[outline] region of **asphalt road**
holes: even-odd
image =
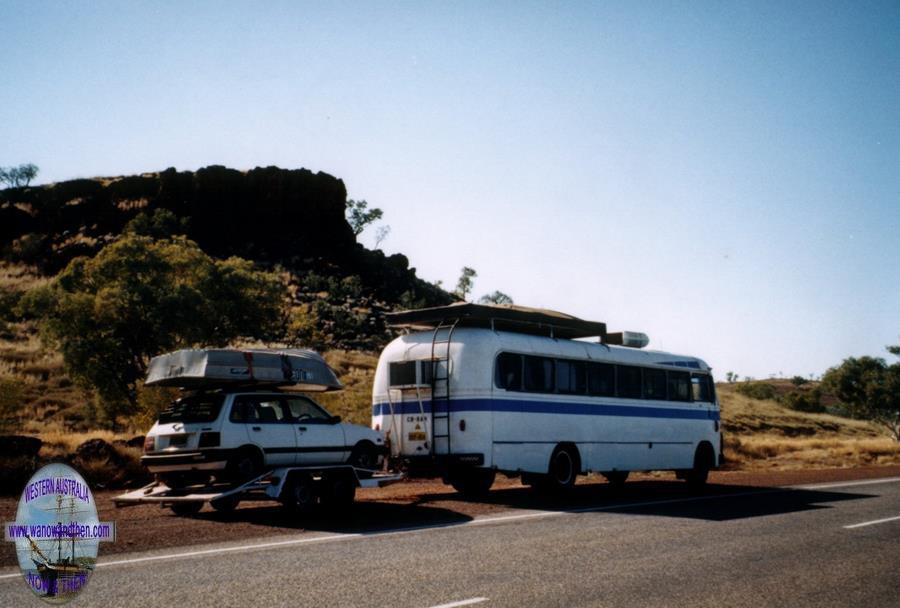
[[[447,524],[405,529],[363,528],[355,532],[310,531],[299,534],[111,556],[102,560],[85,591],[72,604],[79,607],[144,605],[173,607],[284,606],[390,606],[417,608],[440,606],[754,606],[838,606],[881,607],[900,606],[900,478],[776,488],[713,486],[708,495],[689,496],[678,482],[637,483],[616,495],[601,493],[592,501],[544,503],[537,510],[518,498],[512,508]],[[0,570],[0,606],[45,606],[31,594],[15,569]]]

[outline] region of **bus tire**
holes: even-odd
[[[317,501],[317,495],[315,486],[312,477],[306,474],[294,474],[287,480],[279,498],[283,506],[288,510],[297,514],[305,514],[310,512],[316,507]]]
[[[551,456],[546,480],[552,490],[557,491],[568,491],[574,486],[580,469],[580,456],[578,452],[577,447],[571,444],[560,444],[556,448]]]
[[[176,502],[171,504],[170,508],[173,513],[178,516],[191,516],[197,514],[203,508],[203,503],[198,501],[192,502]]]
[[[219,513],[229,513],[235,511],[241,500],[239,496],[235,494],[222,498],[210,501],[210,506]]]
[[[496,475],[496,471],[492,469],[465,468],[451,470],[448,474],[447,481],[459,493],[468,498],[475,498],[482,497],[488,493],[495,480]]]
[[[607,471],[602,473],[610,485],[616,487],[620,487],[624,485],[629,475],[629,471]]]
[[[691,490],[698,490],[703,488],[707,481],[709,472],[714,465],[714,453],[711,445],[707,442],[701,442],[696,449],[693,468],[683,472],[683,477]]]

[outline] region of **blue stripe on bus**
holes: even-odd
[[[451,412],[513,412],[609,416],[682,419],[720,420],[719,411],[714,409],[690,409],[659,407],[636,405],[626,405],[520,400],[507,400],[479,398],[475,399],[453,399],[450,403]],[[421,414],[419,402],[404,402],[393,405],[393,411],[397,414]],[[384,402],[373,405],[373,415],[389,415],[391,411],[391,404]],[[439,401],[436,408],[438,413],[447,413],[447,403]],[[430,413],[430,401],[423,401],[422,406],[426,414]]]

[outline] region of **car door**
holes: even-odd
[[[349,456],[349,451],[345,445],[343,428],[331,415],[309,398],[298,395],[285,397],[287,408],[292,417],[296,438],[298,455],[297,462],[302,465],[336,464],[344,462]]]
[[[257,446],[263,451],[266,466],[289,466],[297,463],[297,440],[291,417],[280,395],[238,395],[235,399],[232,411],[232,421],[241,423],[245,427],[248,441]]]

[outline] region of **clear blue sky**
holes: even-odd
[[[347,3],[58,3],[1,1],[0,6],[0,165],[36,162],[43,181],[221,164],[244,169],[270,164],[324,171],[344,179],[350,195],[382,208],[392,231],[382,248],[405,253],[423,278],[452,286],[463,264],[477,268],[476,297],[499,288],[526,305],[549,307],[651,335],[651,346],[702,356],[723,376],[729,370],[758,377],[818,373],[849,355],[884,354],[883,345],[900,340],[900,2]]]

